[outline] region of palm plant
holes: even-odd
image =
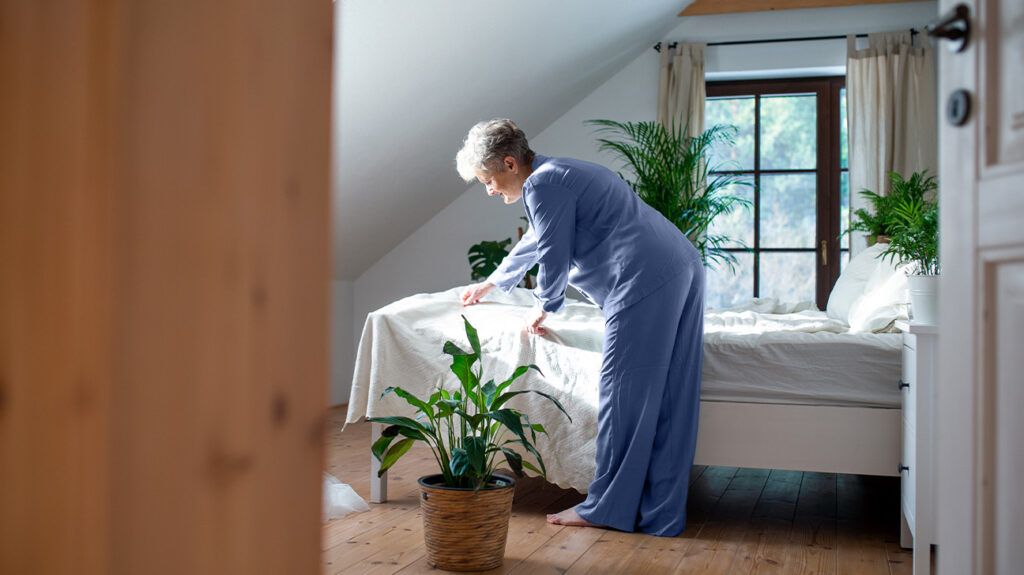
[[[727,166],[723,163],[712,165],[709,161],[710,152],[716,144],[734,145],[737,130],[734,126],[716,125],[696,136],[690,136],[685,126],[673,125],[668,127],[656,122],[623,122],[599,119],[586,122],[597,127],[599,149],[615,153],[629,168],[634,179],[618,173],[647,204],[657,210],[682,231],[699,251],[704,262],[725,263],[733,272],[738,262],[734,254],[724,248],[726,244],[740,243],[724,234],[711,233],[709,229],[714,219],[740,206],[750,208],[750,200],[727,193],[728,187],[750,185],[734,173],[721,173]]]
[[[418,410],[415,418],[398,416],[372,417],[367,420],[388,425],[371,448],[373,456],[381,463],[378,475],[382,475],[406,453],[415,441],[422,441],[430,447],[443,475],[446,486],[479,489],[491,483],[496,457],[500,453],[515,474],[523,477],[523,467],[545,477],[546,470],[543,460],[535,445],[538,433],[547,434],[543,424],[531,422],[526,413],[505,406],[509,400],[520,394],[535,393],[548,399],[572,421],[570,417],[558,400],[549,394],[534,390],[507,391],[512,384],[531,369],[540,373],[540,369],[533,364],[516,367],[510,377],[497,385],[492,379],[483,384],[482,352],[477,331],[463,315],[465,331],[470,347],[469,352],[450,341],[445,342],[443,351],[452,358],[451,370],[460,382],[461,388],[450,392],[439,385],[426,401],[399,387],[387,387],[381,396],[394,393]],[[509,446],[520,445],[536,459],[539,469]],[[507,437],[505,431],[510,431],[513,437]]]
[[[888,194],[884,196],[865,188],[857,193],[869,201],[872,209],[870,211],[864,208],[857,209],[854,213],[855,219],[845,233],[859,231],[867,234],[869,243],[874,243],[874,239],[880,236],[891,237],[894,231],[894,227],[898,225],[899,217],[895,212],[897,205],[928,199],[937,188],[935,177],[927,175],[927,170],[912,173],[909,179],[905,179],[902,175],[895,171],[889,172],[890,189]]]
[[[889,232],[890,201],[888,196],[883,196],[866,189],[857,192],[870,202],[872,209],[858,208],[854,213],[855,219],[844,233],[851,233],[857,231],[865,233],[868,237],[869,244],[874,243],[880,235],[888,238]]]
[[[937,186],[934,181],[934,177],[924,178],[923,173],[914,173],[910,179],[918,184],[911,186],[897,194],[891,207],[890,228],[890,243],[881,256],[900,264],[913,263],[916,275],[935,275],[939,273],[938,254],[938,200],[928,196],[928,192],[935,190]]]

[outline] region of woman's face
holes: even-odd
[[[487,172],[480,170],[476,171],[477,179],[484,185],[489,196],[501,195],[505,204],[513,204],[522,197],[522,187],[526,178],[517,162],[511,157],[506,157],[496,170]]]

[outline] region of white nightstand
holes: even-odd
[[[930,574],[936,532],[934,494],[935,484],[933,439],[934,435],[935,369],[938,331],[937,326],[897,320],[895,326],[904,334],[902,378],[899,384],[902,394],[903,416],[903,442],[901,468],[901,546],[905,548],[913,547],[913,574]]]

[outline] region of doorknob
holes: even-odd
[[[928,34],[933,37],[950,40],[949,49],[954,52],[961,52],[966,48],[970,38],[970,12],[967,4],[958,4],[942,19],[925,27]]]

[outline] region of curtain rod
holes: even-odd
[[[721,46],[736,45],[761,44],[828,40],[844,39],[848,36],[842,35],[833,35],[831,36],[799,37],[795,38],[782,38],[738,41],[731,41],[707,43],[706,46]],[[660,53],[663,44],[660,40],[653,48]],[[667,47],[671,50],[677,48],[678,42],[670,42]],[[912,37],[919,33],[916,29],[909,29]],[[856,37],[861,38],[866,38],[868,34],[857,34]]]

